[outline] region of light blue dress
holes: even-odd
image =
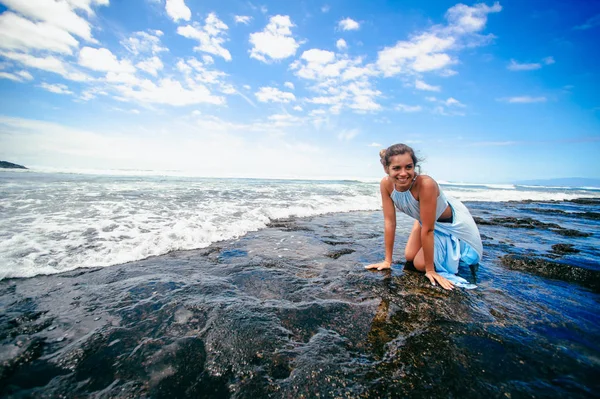
[[[458,272],[459,264],[472,265],[479,263],[483,254],[483,246],[479,232],[473,218],[467,208],[458,200],[444,194],[440,188],[436,206],[436,221],[434,227],[434,262],[436,271],[454,274]],[[420,222],[420,205],[410,192],[410,188],[406,191],[397,191],[394,186],[391,198],[397,209]],[[449,204],[453,214],[451,223],[436,222]]]

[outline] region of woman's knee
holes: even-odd
[[[413,266],[419,271],[425,272],[425,264],[424,255],[422,250],[418,250],[420,251],[414,256],[413,262]]]
[[[414,261],[417,255],[421,249],[421,247],[416,245],[410,245],[410,243],[406,245],[404,253],[406,261]]]
[[[412,248],[409,248],[408,245],[405,249],[404,254],[406,261],[410,261],[410,262],[414,261],[414,259],[418,251],[416,251]]]

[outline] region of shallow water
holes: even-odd
[[[508,253],[593,272],[598,271],[599,221],[566,214],[543,213],[535,210],[548,208],[572,212],[599,212],[599,206],[568,203],[473,203],[466,203],[475,216],[488,220],[498,217],[528,218],[590,233],[589,237],[566,237],[551,229],[508,228],[501,225],[481,225],[485,254],[476,278],[478,289],[446,291],[430,285],[422,274],[403,270],[401,262],[388,272],[365,271],[363,266],[383,258],[382,216],[380,212],[355,212],[276,221],[267,228],[197,250],[180,251],[112,267],[80,270],[47,276],[0,281],[0,362],[0,395],[13,398],[36,397],[136,397],[279,398],[322,397],[327,398],[436,397],[596,397],[600,384],[600,317],[598,313],[599,292],[572,281],[560,280],[510,268],[500,260]],[[395,255],[400,262],[410,223],[399,216]],[[552,244],[569,243],[581,252],[562,256],[551,253]],[[460,270],[462,276],[474,282],[471,270]]]

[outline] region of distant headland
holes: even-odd
[[[0,161],[0,168],[13,169],[28,169],[24,166],[20,165],[5,161]]]

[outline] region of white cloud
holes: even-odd
[[[446,77],[450,77],[455,75],[459,73],[458,72],[454,70],[450,69],[445,69],[439,72],[439,76]]]
[[[440,106],[436,106],[432,111],[432,113],[441,115],[446,116],[465,116],[465,114],[466,113],[455,110],[450,110],[441,105]]]
[[[176,66],[180,71],[189,76],[191,82],[198,82],[221,86],[223,89],[224,82],[221,80],[227,75],[221,71],[208,69],[205,64],[204,64],[195,58],[191,57],[186,60],[188,61],[179,60]]]
[[[107,96],[108,94],[107,92],[102,89],[98,87],[92,87],[88,89],[83,91],[79,97],[80,100],[84,101],[88,101],[97,97],[97,95],[103,95]]]
[[[338,25],[339,29],[346,31],[353,30],[357,30],[360,28],[360,24],[356,21],[350,18],[346,18],[340,21],[339,21]]]
[[[12,10],[31,20],[49,24],[91,42],[95,42],[91,33],[91,26],[89,22],[77,14],[76,10],[83,9],[89,17],[94,15],[91,5],[96,5],[100,6],[109,4],[109,0],[80,0],[60,1],[38,0],[1,0],[0,2]]]
[[[419,90],[440,92],[439,91],[441,90],[440,86],[436,86],[430,85],[421,80],[416,80],[415,83],[415,88]]]
[[[458,4],[450,8],[446,13],[446,17],[449,22],[449,26],[452,31],[463,33],[471,33],[481,31],[487,22],[487,15],[490,13],[500,12],[502,8],[498,2],[495,2],[493,6],[490,7],[483,3],[477,4],[471,7],[463,4]]]
[[[179,82],[170,78],[166,78],[158,81],[157,83],[147,80],[140,81],[137,86],[119,85],[115,87],[123,97],[136,100],[143,103],[166,104],[176,106],[183,106],[204,103],[219,105],[226,103],[223,97],[213,95],[206,86],[198,84],[186,88]]]
[[[431,109],[432,113],[445,116],[465,116],[465,113],[456,109],[457,108],[465,108],[466,106],[455,98],[451,97],[445,100],[438,99],[435,97],[426,97],[426,100],[432,102],[440,104]]]
[[[325,13],[329,12],[330,8],[330,6],[329,5],[325,5],[321,7],[321,11],[324,13]]]
[[[598,14],[588,19],[584,24],[576,26],[572,29],[579,30],[585,30],[593,28],[600,25],[600,14]]]
[[[158,71],[163,69],[163,64],[161,60],[156,56],[137,63],[136,67],[154,76],[158,76]]]
[[[439,53],[437,54],[423,54],[418,57],[416,57],[412,65],[412,69],[417,72],[425,72],[434,70],[438,70],[444,68],[449,65],[455,63],[448,54]]]
[[[546,97],[540,96],[536,97],[526,96],[517,96],[515,97],[511,97],[499,99],[500,101],[504,101],[510,103],[531,103],[544,102],[547,100]]]
[[[270,18],[269,22],[263,31],[250,34],[250,42],[252,46],[249,57],[257,59],[263,62],[267,62],[270,60],[278,61],[295,55],[297,48],[300,46],[292,36],[291,28],[295,26],[291,21],[289,16],[277,15]]]
[[[382,144],[375,142],[370,143],[372,144],[366,145],[369,147],[382,147]]]
[[[16,75],[26,80],[33,80],[33,76],[27,71],[23,70],[14,72]]]
[[[337,136],[339,140],[344,141],[349,141],[356,137],[359,133],[359,129],[346,129],[341,131],[340,131]]]
[[[542,64],[546,65],[550,65],[556,63],[553,57],[549,56],[542,59],[541,64],[540,62],[536,63],[519,63],[512,59],[510,63],[506,68],[512,71],[523,71],[536,70],[542,68]]]
[[[292,90],[294,90],[294,88],[295,88],[293,83],[291,82],[286,82],[285,81],[284,86]]]
[[[11,50],[19,50],[23,51],[34,50],[45,50],[65,54],[72,54],[74,48],[78,47],[78,41],[70,34],[66,31],[48,23],[41,22],[36,23],[10,12],[5,12],[0,15],[0,48]]]
[[[9,79],[14,81],[23,82],[27,80],[33,80],[33,76],[28,72],[24,70],[20,70],[22,71],[6,72],[0,72],[0,78],[2,78]]]
[[[209,55],[203,55],[202,58],[205,64],[211,65],[214,64],[214,58]]]
[[[296,98],[293,93],[280,91],[279,89],[272,87],[261,87],[258,92],[255,93],[256,98],[261,102],[268,102],[287,103],[291,101],[295,101]]]
[[[13,52],[0,52],[0,55],[6,58],[20,63],[26,66],[30,67],[55,73],[60,75],[67,79],[77,81],[87,81],[92,79],[90,77],[82,73],[71,69],[67,69],[63,61],[58,58],[53,56],[37,57],[28,54]]]
[[[490,35],[484,36],[476,33],[484,29],[489,13],[498,12],[502,9],[498,2],[490,7],[481,3],[471,7],[461,4],[452,7],[446,12],[447,25],[435,25],[425,32],[412,36],[410,40],[397,42],[395,46],[385,48],[378,53],[377,65],[386,77],[398,74],[413,74],[417,72],[423,72],[437,70],[445,70],[450,65],[459,62],[448,53],[452,51],[457,51],[464,48],[479,46],[486,44],[494,37]]]
[[[297,125],[302,123],[302,119],[296,116],[288,114],[273,114],[267,118],[269,122],[268,125],[259,124],[259,126],[269,128],[273,127],[278,128],[289,126]]]
[[[243,85],[243,88],[247,90],[251,90],[251,86],[249,85]]]
[[[344,60],[336,61],[335,53],[329,51],[317,49],[309,49],[311,50],[304,51],[299,60],[296,60],[290,67],[298,70],[297,75],[305,79],[309,79],[314,80],[322,78],[337,77],[341,75],[341,70],[348,65],[348,61]]]
[[[127,50],[136,55],[143,53],[148,53],[157,54],[161,52],[168,51],[168,48],[162,46],[160,38],[163,34],[163,32],[159,30],[153,30],[146,32],[136,32],[130,37],[122,41],[121,43]]]
[[[355,80],[364,77],[373,76],[377,75],[377,73],[371,64],[363,67],[355,66],[350,66],[343,72],[342,76],[342,80],[346,81],[351,80]]]
[[[422,107],[417,105],[415,106],[408,105],[402,104],[397,104],[395,107],[396,110],[409,113],[418,112],[422,110]]]
[[[119,61],[115,55],[109,50],[105,48],[99,48],[83,47],[80,52],[78,61],[79,65],[83,66],[96,71],[111,72],[122,72],[131,73],[135,71],[135,67],[127,60],[123,60]]]
[[[539,63],[519,63],[514,60],[511,60],[510,64],[506,68],[512,71],[519,71],[536,70],[541,68],[543,66]]]
[[[168,15],[172,18],[174,22],[176,22],[181,19],[187,21],[189,21],[191,17],[191,11],[185,4],[184,0],[166,0],[166,4],[165,8]]]
[[[301,106],[297,105],[293,107],[293,110],[300,112],[304,110],[303,109]]]
[[[336,46],[338,50],[342,51],[348,48],[348,46],[345,40],[343,39],[338,39],[336,43]]]
[[[48,91],[58,94],[73,94],[73,92],[69,90],[67,86],[63,84],[50,84],[43,82],[38,86]]]
[[[374,111],[381,109],[380,105],[374,100],[380,96],[381,92],[372,88],[368,78],[377,74],[372,64],[363,66],[361,57],[352,59],[345,55],[337,55],[333,52],[319,49],[311,49],[304,52],[300,58],[292,63],[290,67],[298,77],[318,83],[311,90],[318,92],[317,96],[306,99],[310,103],[330,106],[330,112],[337,114],[345,107],[361,112]]]
[[[252,19],[252,17],[250,16],[245,16],[235,15],[234,17],[236,25],[238,23],[242,23],[248,25]]]
[[[446,106],[452,106],[465,107],[465,105],[459,101],[451,97],[444,102]]]
[[[201,26],[197,24],[178,27],[177,32],[180,35],[191,39],[195,39],[199,42],[198,46],[194,48],[194,51],[200,51],[219,56],[228,61],[232,59],[230,52],[221,45],[226,41],[225,37],[228,26],[219,19],[214,13],[210,13],[205,20],[205,25]]]
[[[123,83],[131,86],[140,84],[141,80],[134,75],[136,74],[124,72],[113,72],[111,71],[106,74],[105,78],[106,82],[113,83]]]

